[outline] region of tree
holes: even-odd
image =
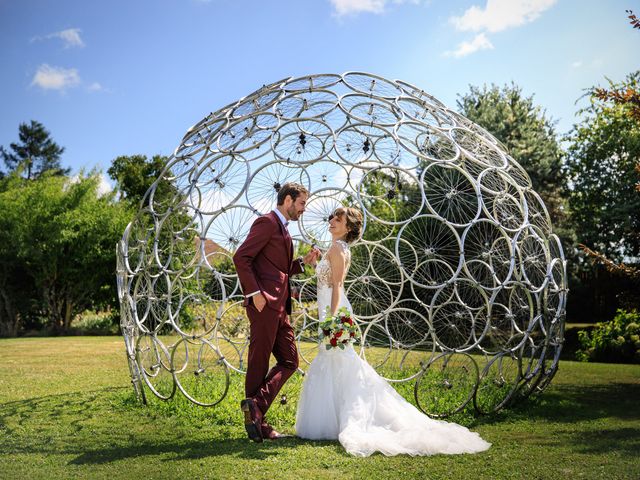
[[[483,127],[504,144],[510,154],[529,174],[535,191],[541,196],[548,210],[554,227],[562,227],[566,222],[566,208],[564,198],[566,183],[562,170],[563,154],[555,130],[554,121],[547,117],[545,111],[534,104],[533,96],[525,97],[520,87],[513,84],[500,87],[496,85],[479,87],[471,86],[468,94],[458,96],[457,104],[459,111],[467,118]],[[570,236],[570,232],[562,230],[560,236],[566,238]]]
[[[14,230],[14,226],[17,220],[15,211],[7,209],[6,200],[11,196],[13,191],[21,185],[25,180],[21,178],[15,172],[0,180],[0,207],[3,213],[0,217],[0,337],[11,336],[16,336],[20,330],[27,322],[31,312],[37,309],[36,302],[37,295],[34,281],[28,274],[24,264],[15,256],[18,249],[17,240]]]
[[[131,156],[120,156],[113,160],[111,167],[106,171],[112,179],[117,182],[117,188],[126,199],[133,205],[138,206],[142,200],[147,191],[160,175],[167,161],[167,157],[156,155],[149,159],[144,155],[133,155]],[[161,182],[158,187],[159,196],[169,196],[175,193],[175,188],[168,182]]]
[[[627,84],[622,88],[607,88],[597,87],[592,90],[592,95],[603,103],[609,102],[621,106],[629,117],[640,124],[640,88],[637,82],[633,84]],[[588,255],[592,260],[604,266],[611,273],[632,279],[640,284],[640,268],[636,268],[628,266],[623,263],[617,264],[609,259],[600,252],[594,251],[585,245],[581,244],[580,246],[584,253]],[[635,16],[631,10],[626,10],[630,23],[634,29],[640,29],[640,20]],[[635,166],[636,178],[635,189],[640,193],[640,159],[637,159]]]
[[[20,143],[11,143],[10,147],[13,152],[9,152],[0,146],[0,152],[6,165],[11,172],[20,169],[25,173],[28,180],[37,178],[45,172],[51,172],[57,175],[66,175],[70,169],[63,169],[60,164],[60,157],[64,150],[51,139],[50,134],[41,123],[32,120],[30,124],[23,123],[19,124],[19,137]]]
[[[640,256],[640,194],[635,187],[637,162],[640,157],[640,124],[629,112],[631,105],[600,99],[596,88],[589,90],[590,105],[579,112],[583,119],[582,123],[576,125],[568,138],[570,142],[567,158],[567,170],[572,187],[569,199],[577,235],[582,243],[615,261],[628,260]],[[623,83],[609,83],[612,91],[637,87],[640,77],[640,70],[627,76]]]
[[[572,219],[577,237],[581,243],[584,255],[579,258],[574,267],[579,273],[581,282],[573,288],[573,303],[579,308],[585,307],[588,314],[610,319],[617,307],[632,309],[640,306],[640,296],[638,292],[638,276],[630,273],[637,271],[640,252],[640,193],[636,188],[638,161],[640,157],[640,123],[628,112],[632,105],[601,98],[595,88],[588,91],[589,106],[580,111],[581,123],[576,125],[567,139],[569,143],[566,168],[572,186],[569,197]],[[637,88],[640,71],[629,75],[620,83],[609,82],[611,90]],[[587,258],[596,262],[595,266],[585,262]]]
[[[45,317],[50,327],[57,331],[67,330],[74,315],[84,309],[116,304],[115,280],[115,247],[132,213],[125,203],[115,201],[113,193],[103,196],[98,195],[99,178],[97,174],[81,175],[76,179],[46,174],[34,181],[28,181],[13,173],[0,197],[1,224],[3,235],[0,250],[0,259],[13,258],[9,270],[0,272],[5,277],[0,279],[0,293],[4,293],[13,301],[9,304],[4,303],[5,311],[10,304],[14,311],[22,311],[14,306],[24,301],[25,297],[30,299],[29,312]],[[10,289],[5,288],[16,270],[27,279],[33,290],[19,291],[13,283]],[[9,321],[9,315],[5,314],[4,321]]]

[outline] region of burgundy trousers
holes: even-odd
[[[247,368],[245,382],[245,391],[247,398],[253,398],[264,416],[283,385],[298,368],[298,356],[293,328],[291,327],[287,313],[283,311],[278,312],[265,306],[260,313],[251,303],[247,308],[247,313],[250,323],[250,338]],[[272,352],[277,362],[269,371],[270,357]]]

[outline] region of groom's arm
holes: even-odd
[[[298,257],[293,260],[289,270],[289,275],[295,275],[304,272],[305,265],[312,265],[314,268],[317,261],[318,256],[321,254],[314,244],[312,250],[307,253],[304,257]]]
[[[274,233],[277,226],[266,216],[261,216],[255,220],[246,239],[234,254],[233,259],[243,292],[245,295],[257,293],[260,289],[256,280],[252,266],[254,259],[267,244]]]
[[[293,259],[291,264],[290,269],[289,275],[296,275],[301,273],[304,272],[304,265],[302,257],[298,257],[294,259]]]

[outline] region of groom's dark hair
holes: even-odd
[[[299,195],[304,194],[309,195],[308,191],[303,185],[295,183],[286,183],[278,190],[277,201],[277,205],[283,205],[285,199],[288,194],[292,199],[295,203],[295,201]]]

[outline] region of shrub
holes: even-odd
[[[581,348],[575,353],[579,361],[594,361],[618,363],[640,363],[640,313],[636,310],[627,311],[619,309],[613,319],[608,322],[598,323],[590,332],[586,331],[577,332]]]
[[[87,310],[75,316],[71,323],[71,329],[74,333],[82,335],[104,335],[119,334],[118,315],[111,311],[96,312],[91,310]]]

